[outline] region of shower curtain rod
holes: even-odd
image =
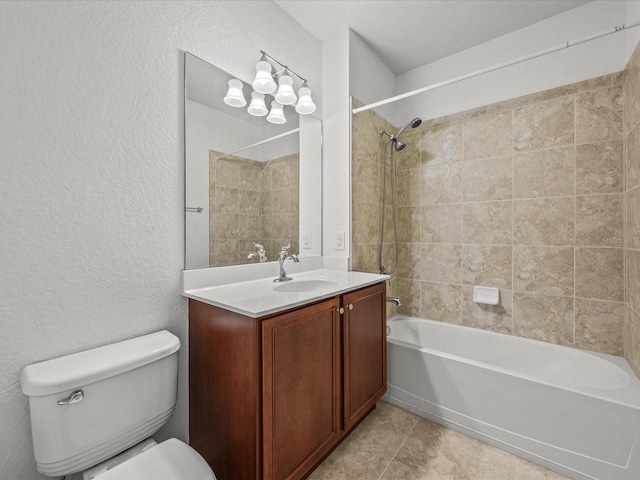
[[[606,31],[576,40],[566,42],[560,45],[553,47],[531,54],[470,73],[414,90],[398,95],[364,106],[352,109],[353,114],[365,111],[416,95],[455,83],[487,73],[543,56],[606,36],[639,26],[640,26],[640,21],[628,25],[622,24]]]
[[[234,155],[243,151],[259,146],[278,139],[300,132],[300,127],[288,131],[274,136],[249,145],[242,148],[231,153],[223,155],[223,157]]]

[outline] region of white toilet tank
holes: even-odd
[[[166,330],[155,333],[24,367],[21,376],[22,390],[29,398],[33,444],[38,470],[45,475],[60,476],[80,471],[113,456],[150,436],[168,420],[174,409],[177,395],[177,375],[179,339]],[[58,402],[69,402],[62,405]]]

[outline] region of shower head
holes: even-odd
[[[388,143],[392,143],[396,152],[401,150],[405,148],[406,147],[406,143],[398,139],[397,137],[382,129],[381,128],[379,132],[380,136],[386,135],[389,138]]]
[[[399,129],[395,136],[397,138],[409,127],[413,128],[417,128],[422,122],[423,121],[419,118],[417,117],[413,119],[408,123]]]

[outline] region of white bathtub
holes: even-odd
[[[384,400],[573,478],[614,479],[640,479],[640,383],[623,358],[460,326],[398,315],[388,319],[388,389]]]

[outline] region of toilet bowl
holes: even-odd
[[[175,438],[170,439],[158,444],[150,437],[167,422],[174,410],[177,397],[177,372],[179,339],[166,330],[132,339],[27,366],[21,373],[22,390],[29,398],[32,435],[34,454],[38,470],[47,476],[61,476],[82,471],[84,480],[96,479],[101,480],[215,480],[215,475],[204,459],[190,446]]]
[[[171,480],[175,479],[196,480],[215,480],[216,478],[208,464],[195,450],[178,439],[173,438],[157,444],[152,439],[142,443],[152,445],[143,447],[141,451],[134,454],[125,460],[114,465],[113,458],[84,472],[83,480],[160,480],[164,479]]]

